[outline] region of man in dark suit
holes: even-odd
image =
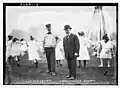
[[[78,35],[76,35],[72,33],[71,34],[71,29],[72,29],[69,25],[65,25],[64,28],[65,31],[67,35],[64,37],[63,41],[63,45],[65,54],[65,58],[66,58],[68,63],[69,75],[67,77],[68,79],[73,80],[76,78],[76,60],[79,55],[79,50],[80,46],[79,48],[80,44],[79,46],[79,40],[77,36]]]

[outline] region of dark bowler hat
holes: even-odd
[[[46,24],[46,27],[49,28],[51,27],[51,24]]]
[[[64,28],[64,30],[71,29],[72,29],[69,25],[65,25]]]

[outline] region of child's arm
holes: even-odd
[[[88,42],[90,45],[94,45],[94,42],[89,39],[88,38]]]
[[[99,42],[96,44],[95,45],[93,48],[94,52],[96,52],[96,55],[99,56],[102,48],[102,46],[100,42]]]
[[[100,47],[100,42],[99,42],[95,44],[94,45],[93,50],[95,50],[95,49]]]
[[[114,52],[113,54],[113,49],[112,48],[110,49],[112,58],[113,58]]]

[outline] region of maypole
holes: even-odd
[[[101,41],[104,34],[107,34],[105,22],[104,15],[102,11],[102,6],[95,6],[94,15],[93,13],[92,23],[90,28],[88,32],[88,38],[93,41],[95,42],[100,41]]]

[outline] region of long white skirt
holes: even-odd
[[[63,45],[61,40],[57,45],[55,51],[56,60],[64,60],[65,59],[63,46],[61,45]]]
[[[39,53],[37,51],[35,42],[30,41],[28,44],[29,44],[28,50],[29,60],[36,60],[34,59],[40,60]]]
[[[80,45],[79,58],[78,56],[77,60],[90,60],[90,57],[88,51],[87,46],[86,46],[82,44],[80,44]]]
[[[20,54],[20,44],[15,44],[17,43],[13,44],[10,52],[8,52],[12,55],[10,56],[19,56]]]

